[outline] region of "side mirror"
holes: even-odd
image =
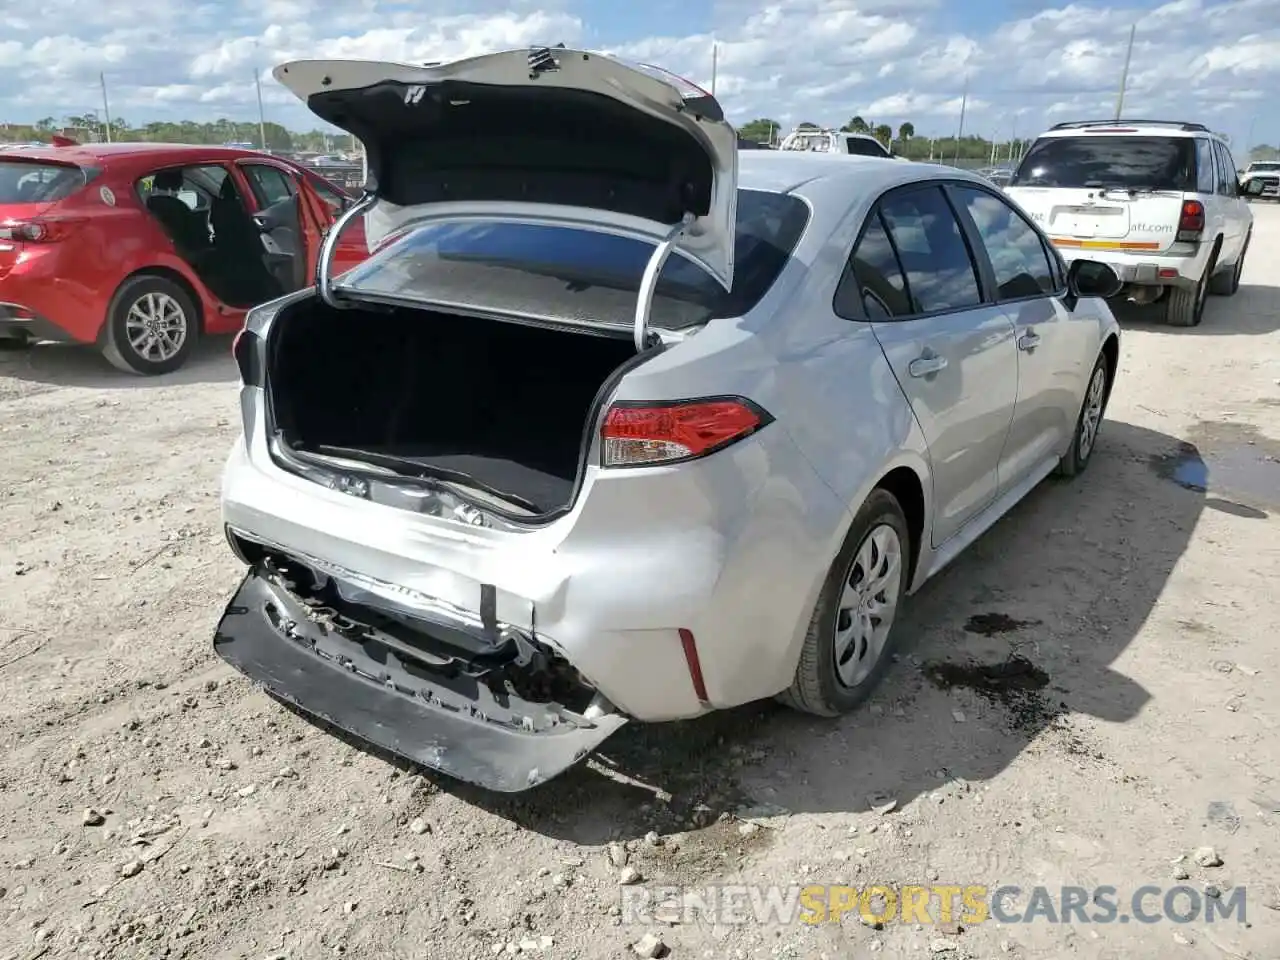
[[[1238,193],[1243,196],[1250,197],[1256,197],[1261,196],[1267,185],[1264,181],[1257,177],[1245,180],[1238,184]]]
[[[1108,299],[1120,293],[1124,285],[1116,271],[1106,263],[1084,259],[1077,259],[1072,261],[1067,273],[1068,305],[1071,309],[1079,299],[1085,297],[1096,297]]]

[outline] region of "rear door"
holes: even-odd
[[[926,184],[897,189],[884,196],[870,215],[837,295],[837,302],[853,303],[867,317],[926,438],[932,472],[934,510],[932,544],[941,545],[996,498],[998,487],[998,462],[1010,428],[1017,392],[1018,361],[1013,324],[1002,308],[984,302],[975,261],[953,210],[940,185]]]
[[[1086,134],[1041,137],[1028,152],[1005,189],[1069,257],[1085,250],[1111,250],[1130,253],[1160,253],[1174,244],[1184,194],[1195,191],[1196,155],[1194,139],[1185,135],[1139,132],[1131,128],[1117,128],[1115,132],[1095,129]]]
[[[293,287],[298,288],[307,286],[314,280],[320,246],[333,218],[327,205],[308,184],[306,177],[285,165],[255,159],[240,161],[238,165],[245,176],[259,212],[290,202],[296,210],[290,228],[294,235],[286,246],[289,254],[296,258],[293,271]]]
[[[1234,263],[1240,253],[1247,228],[1253,219],[1246,202],[1239,194],[1236,167],[1225,144],[1215,140],[1212,145],[1216,158],[1219,177],[1217,204],[1223,238],[1223,246],[1218,257],[1218,265]]]

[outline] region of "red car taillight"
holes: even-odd
[[[46,219],[42,220],[10,221],[0,224],[0,239],[10,239],[18,241],[36,243],[56,242],[66,237],[76,221],[61,219]]]
[[[602,428],[602,466],[621,467],[669,464],[700,458],[722,449],[752,434],[772,422],[772,416],[751,401],[738,397],[718,397],[665,403],[617,402],[610,407]]]
[[[1178,228],[1177,241],[1192,242],[1198,241],[1205,226],[1205,209],[1199,201],[1193,200],[1183,202]]]

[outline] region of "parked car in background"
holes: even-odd
[[[145,143],[52,146],[0,153],[0,338],[15,341],[53,340],[96,345],[119,369],[142,374],[162,374],[182,366],[200,335],[235,332],[250,307],[311,283],[322,236],[352,198],[313,170],[254,151],[235,148]],[[360,224],[353,224],[337,250],[336,269],[345,270],[364,259],[368,252]]]
[[[1255,180],[1262,184],[1261,192],[1253,193],[1246,187],[1246,200],[1259,199],[1280,200],[1280,159],[1269,161],[1255,161],[1248,164],[1241,176],[1241,184],[1245,185]]]
[[[1083,256],[1109,263],[1125,283],[1120,296],[1139,304],[1164,302],[1166,322],[1180,327],[1200,324],[1209,292],[1229,296],[1237,291],[1254,221],[1245,198],[1262,194],[1263,182],[1257,178],[1239,183],[1227,141],[1199,123],[1132,120],[1061,122],[1035,140],[1005,189],[1050,236],[1068,261]]]
[[[778,149],[782,151],[811,152],[833,154],[893,158],[892,152],[873,136],[863,134],[825,129],[798,128],[781,140]]]
[[[222,513],[232,548],[250,569],[216,628],[215,651],[279,698],[420,764],[500,791],[529,789],[575,763],[627,722],[686,718],[777,694],[797,709],[829,717],[857,708],[890,664],[902,603],[1052,472],[1075,476],[1090,463],[1119,361],[1119,329],[1104,300],[1120,283],[1107,265],[1078,258],[1069,269],[1041,231],[991,183],[955,168],[742,150],[715,100],[581,50],[496,53],[434,68],[346,61],[289,63],[274,74],[325,122],[362,130],[377,191],[346,214],[354,219],[367,204],[370,235],[390,237],[363,265],[318,286],[252,310],[234,351],[242,379],[243,429],[223,473]]]

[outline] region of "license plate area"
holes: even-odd
[[[1051,224],[1052,231],[1057,234],[1083,239],[1098,237],[1112,238],[1125,236],[1128,232],[1128,210],[1118,207],[1072,206],[1056,209]]]

